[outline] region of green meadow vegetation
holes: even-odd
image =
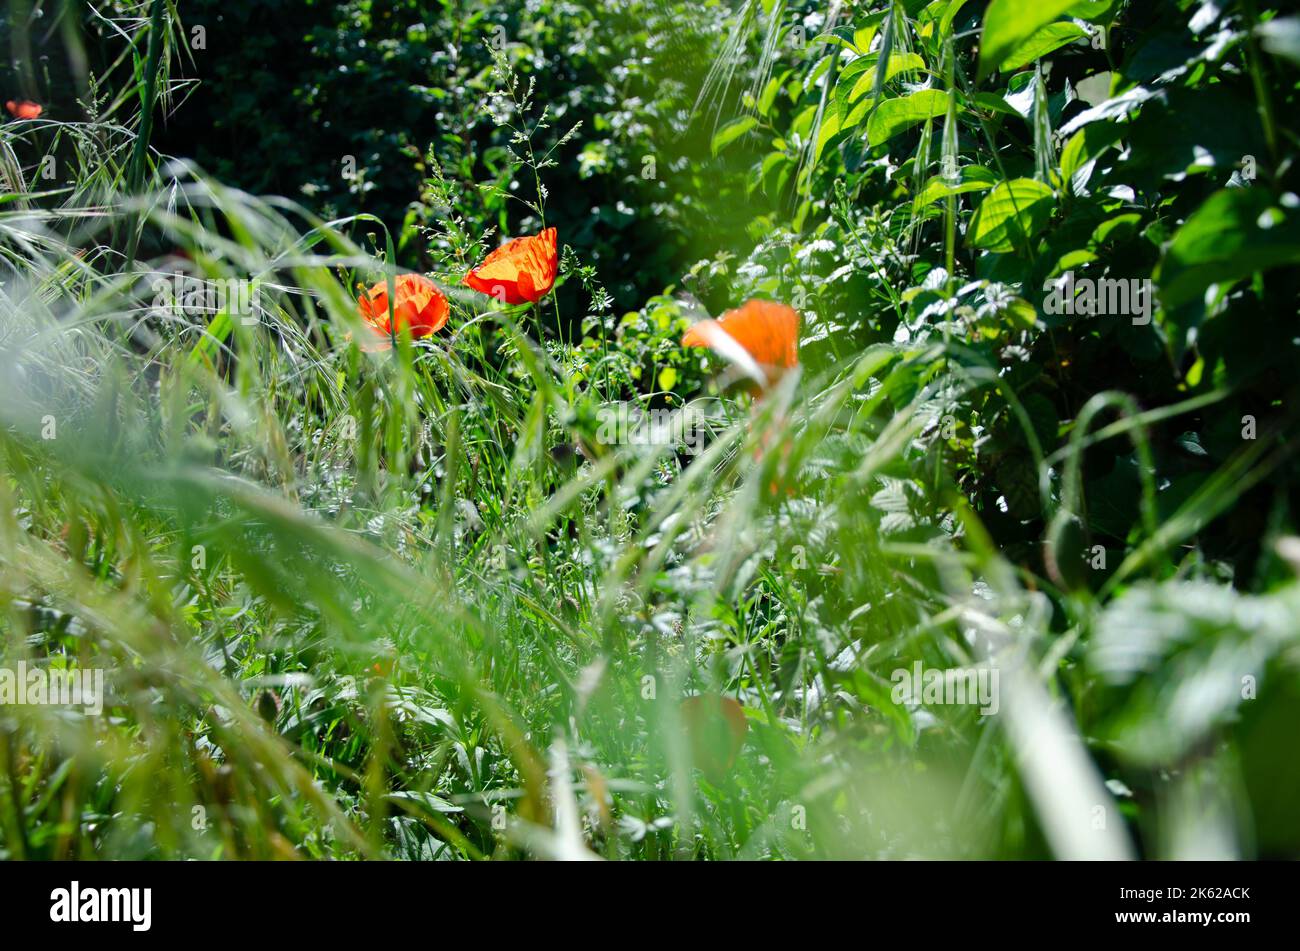
[[[0,40],[0,435],[0,857],[8,859],[408,859],[1293,858],[1300,854],[1300,459],[1300,124],[1300,18],[1272,0],[541,0],[535,1],[11,0]],[[798,311],[798,359],[778,370],[742,319]],[[101,710],[32,692],[100,671]],[[521,256],[484,260],[505,241],[553,230]]]

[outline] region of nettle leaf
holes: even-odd
[[[1125,687],[1124,704],[1111,720],[1111,737],[1126,758],[1149,763],[1168,761],[1183,755],[1211,732],[1233,721],[1243,698],[1243,677],[1265,678],[1271,660],[1296,643],[1295,613],[1298,599],[1294,585],[1270,597],[1240,594],[1228,586],[1199,581],[1177,581],[1136,586],[1112,602],[1094,624],[1095,635],[1088,651],[1089,666],[1113,684]]]
[[[1035,32],[1024,42],[1015,48],[1013,52],[1000,63],[999,70],[1006,72],[1019,69],[1035,61],[1041,57],[1059,48],[1090,35],[1081,26],[1071,22],[1051,23]]]
[[[996,173],[981,166],[972,165],[960,168],[958,182],[949,182],[939,175],[930,179],[918,194],[914,203],[914,209],[918,211],[934,202],[952,195],[989,190],[996,186],[999,180]]]
[[[711,144],[712,154],[716,156],[723,149],[755,128],[758,122],[757,118],[753,116],[744,116],[727,123],[714,134]]]
[[[981,80],[1040,29],[1058,18],[1079,0],[1037,0],[1031,3],[1026,0],[992,0],[985,14],[981,41],[978,75]]]
[[[1264,188],[1234,188],[1216,192],[1190,217],[1175,234],[1156,273],[1160,300],[1166,308],[1172,309],[1201,298],[1210,285],[1234,282],[1259,271],[1300,261],[1300,201],[1290,192],[1280,202]]]
[[[895,135],[924,120],[941,116],[946,114],[949,92],[933,89],[925,89],[907,96],[883,101],[871,116],[867,127],[868,140],[873,147],[883,143]]]
[[[997,185],[981,203],[972,220],[967,240],[972,246],[996,252],[1007,252],[1021,248],[1046,225],[1054,207],[1054,194],[1047,185],[1033,179],[1019,178]]]

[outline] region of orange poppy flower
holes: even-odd
[[[734,356],[736,343],[758,365],[769,385],[778,380],[783,373],[799,364],[797,352],[799,320],[797,312],[786,305],[759,299],[752,299],[740,307],[726,312],[718,320],[707,319],[698,322],[688,329],[682,337],[683,347],[707,347],[730,357]]]
[[[537,303],[553,286],[558,266],[556,229],[551,227],[536,235],[513,239],[490,253],[483,261],[466,275],[464,284],[476,290],[497,298],[506,304]]]
[[[39,104],[28,100],[21,100],[17,101],[11,100],[6,102],[5,106],[11,115],[19,119],[34,119],[39,118],[43,111],[43,107]]]
[[[690,743],[695,764],[707,777],[716,782],[724,778],[734,764],[744,743],[748,728],[742,705],[733,698],[714,695],[697,695],[685,699],[680,706],[680,713]]]
[[[393,305],[393,316],[397,331],[408,327],[413,337],[429,336],[445,325],[449,316],[449,302],[429,278],[418,274],[401,274],[394,281],[395,297]],[[386,281],[380,281],[372,286],[359,300],[359,311],[362,317],[384,341],[391,337],[388,310],[388,286]]]

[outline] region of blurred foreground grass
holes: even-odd
[[[788,376],[763,398],[698,399],[679,410],[710,435],[698,457],[631,438],[602,445],[592,427],[615,398],[596,349],[539,341],[539,315],[451,288],[452,320],[438,336],[365,352],[354,287],[382,278],[386,264],[356,237],[370,232],[395,266],[381,222],[363,217],[325,223],[291,203],[243,194],[143,150],[139,117],[123,106],[112,120],[9,123],[0,134],[9,192],[0,208],[0,632],[0,665],[105,671],[107,696],[101,716],[62,706],[0,707],[0,855],[9,858],[629,858],[1080,857],[1293,855],[1300,843],[1292,733],[1300,711],[1295,582],[1262,594],[1240,594],[1177,550],[1286,456],[1282,439],[1252,441],[1137,549],[1100,592],[1062,590],[1000,554],[957,486],[942,473],[920,482],[913,467],[934,456],[936,420],[963,394],[1006,387],[995,368],[963,344],[879,345]],[[997,712],[895,696],[896,673],[924,669],[996,668]],[[1107,412],[1107,436],[1143,442],[1151,419],[1104,392],[1084,409],[1057,466],[1069,473]],[[170,8],[156,3],[136,27],[132,90],[165,90]],[[231,279],[255,290],[253,307],[159,304],[160,288],[180,270],[209,289]],[[32,160],[55,139],[76,158],[75,184],[41,197]],[[746,721],[740,730],[716,697],[737,699]],[[159,82],[151,82],[149,38],[156,35]],[[1275,557],[1300,561],[1291,538]]]

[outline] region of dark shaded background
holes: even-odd
[[[748,247],[744,227],[755,212],[744,191],[745,157],[713,159],[708,148],[713,119],[690,115],[716,40],[717,10],[703,11],[688,3],[549,3],[545,18],[520,17],[523,6],[470,3],[268,0],[256,3],[189,0],[182,11],[194,61],[186,69],[200,81],[159,128],[154,142],[162,152],[191,158],[222,180],[256,193],[289,195],[328,219],[364,211],[377,215],[402,239],[402,265],[423,268],[429,261],[419,228],[446,211],[419,202],[430,145],[447,173],[465,179],[463,207],[455,209],[472,226],[520,234],[540,226],[524,205],[476,194],[469,182],[496,180],[506,166],[505,133],[492,122],[483,105],[496,84],[487,42],[500,26],[517,72],[536,83],[535,102],[549,107],[551,126],[538,134],[535,146],[540,154],[579,121],[580,132],[555,155],[558,165],[544,172],[547,222],[592,265],[615,299],[615,311],[633,309],[679,277],[696,258]],[[342,173],[345,156],[355,157],[358,176],[348,181]],[[532,199],[531,175],[523,174],[516,193]],[[646,178],[646,156],[654,157],[654,178]]]

